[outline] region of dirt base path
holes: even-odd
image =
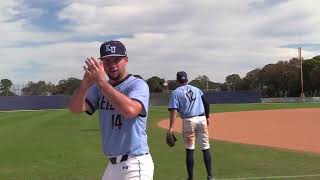
[[[234,112],[222,113],[216,113],[211,115],[209,130],[210,137],[219,140],[229,141],[241,143],[267,146],[309,152],[320,153],[320,109],[311,108],[313,109],[297,109],[275,110],[253,111]],[[163,128],[168,128],[169,120],[167,119],[159,122],[158,125]],[[181,120],[176,121],[176,122],[174,131],[181,132]]]

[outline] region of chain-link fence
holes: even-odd
[[[6,93],[7,97],[8,96],[12,93],[9,92],[11,92],[15,95],[21,96],[22,94],[23,96],[22,90],[25,86],[26,88],[26,84],[13,84],[10,89],[9,91],[11,91]]]

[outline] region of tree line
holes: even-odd
[[[246,73],[245,77],[241,78],[238,74],[231,74],[226,77],[224,83],[219,83],[213,82],[205,75],[200,75],[188,83],[195,86],[203,90],[218,91],[229,91],[252,90],[260,90],[264,97],[299,97],[302,91],[301,86],[301,61],[295,57],[287,61],[279,61],[275,64],[268,64],[261,68],[255,69]],[[26,86],[22,88],[22,95],[71,95],[76,88],[80,85],[81,81],[82,80],[72,77],[58,81],[60,82],[56,85],[49,82],[41,81],[35,82],[29,81]],[[320,56],[316,56],[311,59],[302,60],[303,73],[304,95],[307,96],[320,96]],[[161,92],[173,90],[178,86],[177,82],[174,80],[166,80],[157,76],[154,76],[145,80],[149,87],[151,92]],[[13,84],[11,80],[7,79],[2,79],[0,82],[0,96],[13,96],[17,94],[9,90]],[[133,75],[136,77],[143,79],[140,75]]]

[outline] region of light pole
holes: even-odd
[[[300,67],[301,75],[300,74],[301,82],[301,95],[300,97],[302,98],[302,102],[305,102],[304,88],[303,85],[303,61],[301,55],[301,47],[299,47],[298,50],[300,63]]]
[[[209,80],[207,78],[206,83],[206,88],[208,92],[209,90],[209,83],[208,82]]]

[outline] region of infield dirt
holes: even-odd
[[[215,113],[210,115],[210,119],[209,132],[210,138],[220,140],[248,144],[252,144],[287,149],[317,153],[320,153],[320,109],[316,108],[311,108],[309,109],[294,109],[274,110],[252,111],[231,112],[223,113]],[[169,119],[159,121],[158,126],[168,129]],[[181,132],[181,121],[180,119],[176,121],[174,131]]]

